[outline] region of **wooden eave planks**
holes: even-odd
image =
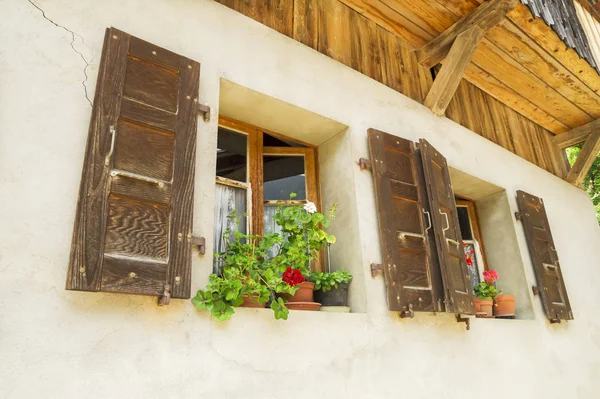
[[[541,27],[535,22],[537,32],[530,25],[536,21],[525,7],[518,5],[508,16],[516,25],[506,25],[507,21],[498,26],[492,38],[486,38],[474,56],[474,62],[466,69],[465,78],[497,99],[554,133],[560,133],[589,122],[598,117],[600,107],[594,108],[600,101],[597,91],[600,78],[587,62],[579,59],[575,52],[556,48],[557,42],[563,43],[550,28],[540,21],[547,29]],[[463,1],[425,2],[414,0],[341,0],[346,4],[387,29],[401,36],[417,48],[422,46],[441,33],[441,27],[446,28],[479,5],[478,0]],[[544,40],[540,41],[531,32],[541,34]],[[526,46],[538,45],[527,52],[524,41]],[[523,34],[515,35],[515,29],[522,30]],[[523,16],[528,14],[530,19],[523,20]],[[526,29],[522,29],[520,24],[527,24]],[[413,17],[409,23],[407,16]],[[554,58],[557,53],[561,59]]]

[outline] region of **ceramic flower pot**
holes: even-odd
[[[243,301],[245,301],[239,306],[241,307],[254,308],[265,308],[266,306],[266,302],[261,304],[257,302],[258,296],[259,295],[253,295],[252,298],[244,293],[243,297]]]
[[[348,293],[349,283],[338,284],[338,288],[334,288],[326,292],[320,290],[314,291],[314,301],[321,303],[322,306],[347,306],[347,299]]]
[[[514,295],[499,295],[495,297],[495,301],[493,309],[494,316],[515,316],[515,299],[516,299]]]
[[[285,299],[289,302],[313,302],[313,296],[314,288],[315,284],[311,282],[304,282],[299,284],[298,285],[298,289],[294,295],[292,296],[288,294],[280,294],[281,297]]]
[[[476,318],[489,318],[493,317],[493,305],[494,303],[492,299],[482,299],[475,296],[474,302],[476,313]]]

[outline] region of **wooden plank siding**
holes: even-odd
[[[406,1],[393,3],[393,8],[381,5],[377,6],[377,2],[351,0],[362,5],[359,11],[338,0],[267,0],[268,6],[253,6],[263,2],[256,0],[237,1],[227,0],[216,0],[221,3],[296,40],[423,104],[433,82],[431,70],[420,65],[415,54],[415,44],[424,44],[438,33],[455,22],[458,18],[474,9],[479,3],[474,0],[467,2],[456,0],[445,2],[443,6],[434,2]],[[555,109],[542,109],[519,94],[519,87],[531,83],[538,88],[545,107],[553,107],[545,91],[548,87],[534,78],[525,83],[519,78],[507,85],[477,65],[471,63],[446,111],[447,117],[489,140],[560,177],[565,177],[564,164],[549,129],[566,132],[570,126],[553,117]],[[566,118],[572,126],[591,117],[569,101],[557,114],[574,111]],[[486,37],[484,46],[493,47],[492,58],[502,61],[507,58],[518,64]],[[587,97],[581,97],[580,102],[587,101],[585,108],[590,111],[595,101],[600,99],[593,89],[586,88]],[[510,51],[528,55],[530,59],[543,52],[516,48]],[[397,18],[400,14],[406,17],[403,29],[391,18]],[[285,11],[270,16],[264,15],[285,8],[293,11],[292,19]],[[556,107],[561,108],[560,102],[566,99],[552,89],[557,102]],[[543,128],[521,114],[530,114],[537,123],[544,121]],[[492,97],[488,91],[500,91],[503,95]],[[381,19],[388,17],[389,24],[380,23]],[[569,72],[563,68],[559,71],[570,77]],[[468,81],[476,81],[483,90]],[[507,97],[512,107],[505,105]],[[412,22],[408,23],[408,16],[413,16]],[[577,89],[566,86],[565,91]]]

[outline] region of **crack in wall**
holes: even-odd
[[[47,17],[43,9],[36,4],[31,0],[27,1],[38,10],[40,11],[44,19],[45,19],[57,27],[61,28],[67,32],[71,34],[71,39],[70,46],[76,54],[78,54],[85,64],[83,71],[85,78],[81,83],[84,89],[85,97],[88,103],[92,106],[92,102],[89,97],[87,87],[87,83],[88,77],[87,70],[93,58],[88,62],[81,52],[76,49],[74,44],[75,42],[75,36],[79,37],[83,45],[89,48],[85,43],[82,36],[63,26],[57,23],[51,19]]]

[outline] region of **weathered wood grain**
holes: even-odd
[[[436,254],[430,245],[433,241],[432,231],[424,220],[429,209],[419,157],[412,142],[374,129],[369,129],[368,135],[378,215],[383,267],[386,286],[388,308],[393,311],[406,311],[410,307],[416,311],[443,311],[441,278]]]
[[[110,27],[107,31],[96,93],[80,191],[67,289],[99,290],[152,295],[162,294],[166,285],[173,286],[172,297],[188,298],[190,289],[191,263],[191,230],[193,189],[190,189],[193,176],[199,71],[198,63]]]
[[[166,278],[168,265],[166,261],[151,261],[145,260],[141,262],[128,258],[123,258],[112,255],[106,254],[103,261],[102,286],[103,291],[133,294],[154,295],[162,295],[164,290],[164,282]]]
[[[425,45],[417,50],[417,59],[423,66],[431,68],[444,59],[449,52],[452,45],[456,38],[462,33],[476,25],[484,32],[505,18],[506,13],[516,5],[516,0],[491,0],[484,3],[449,27]]]
[[[117,135],[114,153],[114,168],[165,181],[171,181],[173,170],[173,159],[174,155],[173,150],[175,141],[172,133],[165,132],[152,129],[137,124],[120,121],[117,127]]]
[[[294,0],[293,31],[293,38],[301,43],[306,45],[311,48],[316,50],[318,46],[318,13],[317,0]]]
[[[524,228],[528,246],[536,277],[539,294],[546,316],[552,321],[573,319],[573,315],[556,249],[548,221],[544,203],[542,199],[520,190],[517,193],[517,202],[519,207],[521,220]]]
[[[444,115],[447,107],[457,88],[470,61],[472,55],[475,51],[480,40],[484,36],[485,32],[477,26],[473,26],[458,35],[447,55],[445,62],[435,79],[431,88],[424,101],[424,105],[431,109],[434,114],[439,115]]]
[[[128,59],[123,95],[128,98],[174,113],[177,111],[177,87],[178,80],[177,71],[167,68],[161,67],[156,64],[143,60],[132,57]]]
[[[577,186],[580,186],[585,178],[589,170],[600,152],[600,127],[597,127],[589,136],[582,147],[580,152],[571,168],[566,178],[567,181]]]
[[[584,125],[576,128],[564,133],[555,136],[554,140],[560,148],[566,148],[584,142],[594,130],[600,128],[600,119],[599,119]]]
[[[122,255],[132,257],[142,257],[167,260],[167,243],[169,219],[169,204],[155,204],[131,198],[121,197],[111,194],[108,201],[108,209],[104,248],[104,253]]]
[[[189,298],[191,291],[191,258],[192,250],[191,239],[193,232],[193,208],[196,142],[197,120],[197,103],[199,91],[200,63],[181,56],[180,61],[179,104],[177,119],[176,142],[175,140],[172,186],[173,200],[171,204],[170,248],[168,276],[167,280],[172,287],[171,298]]]
[[[462,238],[458,220],[458,216],[447,163],[443,155],[422,138],[419,143],[422,159],[423,167],[431,213],[431,217],[444,288],[446,311],[454,313],[469,314],[475,314],[472,291],[462,245]]]
[[[129,35],[112,28],[106,30],[97,82],[81,180],[72,240],[66,288],[72,290],[95,291],[99,289],[103,253],[108,191],[108,169],[105,165],[105,158],[109,151],[111,144],[110,126],[116,124],[120,111],[121,97],[113,94],[122,92],[125,79],[127,55],[129,44]]]

